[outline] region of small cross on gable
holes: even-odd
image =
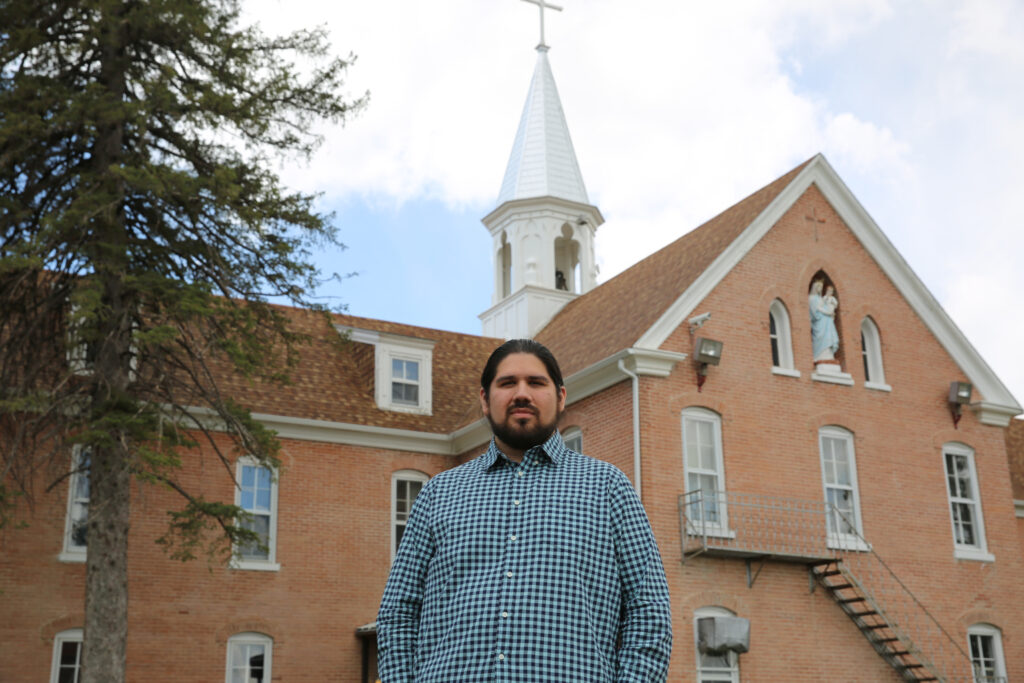
[[[546,2],[546,0],[521,0],[539,6],[540,18],[540,41],[537,48],[546,48],[544,28],[544,9],[551,9],[557,11],[562,11],[563,7]]]

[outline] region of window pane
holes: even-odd
[[[419,381],[418,380],[418,362],[412,361],[405,361],[405,379],[415,382]]]
[[[250,488],[243,488],[240,493],[240,505],[243,509],[252,510],[254,506],[254,491]]]
[[[269,559],[269,548],[259,548],[260,545],[267,546],[269,535],[269,516],[261,515],[257,515],[251,519],[242,522],[242,527],[255,532],[259,535],[259,543],[249,543],[241,547],[240,551],[241,557],[252,559]]]
[[[404,377],[403,370],[403,361],[396,359],[392,359],[392,377],[395,378],[399,378],[399,379]]]
[[[80,642],[66,641],[61,643],[60,656],[60,666],[75,666],[78,661],[78,651],[80,646]]]
[[[245,465],[242,467],[241,480],[241,487],[252,488],[255,484],[255,473],[256,467]]]

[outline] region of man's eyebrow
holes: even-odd
[[[547,375],[543,374],[537,375],[527,375],[526,379],[533,381],[534,380],[553,381]],[[517,376],[513,374],[509,374],[496,377],[494,382],[500,382],[509,379],[516,379]]]

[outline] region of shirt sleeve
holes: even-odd
[[[417,496],[412,507],[383,595],[377,618],[378,667],[381,683],[411,683],[414,679],[415,656],[427,570],[435,549],[433,537],[429,524],[429,512],[434,480],[430,480]]]
[[[615,537],[616,559],[622,594],[621,641],[617,664],[618,682],[654,683],[666,681],[672,645],[672,628],[671,605],[662,561],[646,515],[638,496],[626,476],[618,472],[611,486],[612,521]]]

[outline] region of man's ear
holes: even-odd
[[[481,387],[480,392],[480,397],[481,407],[482,411],[485,416],[489,416],[489,408],[486,393],[483,387]]]
[[[558,411],[564,410],[567,393],[565,388],[563,384],[563,386],[558,387],[558,391],[559,395],[558,400]]]

